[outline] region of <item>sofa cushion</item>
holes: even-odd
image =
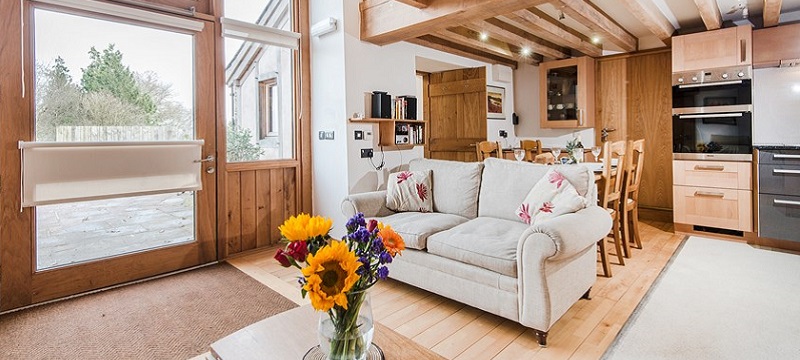
[[[433,207],[435,212],[458,215],[472,219],[478,216],[478,196],[481,183],[481,173],[484,166],[480,163],[470,163],[419,158],[409,161],[409,171],[417,171],[432,170],[431,174],[433,194]]]
[[[394,214],[389,216],[376,218],[379,221],[392,227],[397,233],[403,237],[406,247],[421,250],[426,248],[428,237],[432,234],[446,230],[468,221],[468,219],[457,215],[438,213],[405,212]]]
[[[429,253],[480,267],[505,275],[513,277],[517,276],[516,260],[517,244],[523,232],[527,229],[528,225],[515,221],[486,217],[478,217],[448,230],[431,235],[428,239],[427,244]]]
[[[390,174],[388,181],[386,201],[387,208],[397,212],[411,211],[420,212],[429,212],[433,211],[433,207],[431,197],[431,184],[430,177],[431,171],[404,171]]]
[[[586,197],[590,202],[597,200],[588,198],[596,195],[596,191],[589,191],[595,187],[593,174],[590,174],[586,167],[578,165],[560,165],[552,166],[492,158],[484,160],[484,170],[482,176],[480,191],[478,215],[515,221],[519,221],[515,210],[523,201],[532,187],[551,169],[557,169],[574,186],[580,195]]]
[[[516,213],[521,221],[527,224],[532,224],[561,215],[575,212],[586,207],[587,203],[586,199],[578,194],[576,189],[566,179],[558,170],[553,168],[548,171],[546,175],[537,182],[517,209]]]

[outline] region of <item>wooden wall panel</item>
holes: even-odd
[[[270,180],[272,187],[270,202],[270,211],[271,223],[276,225],[269,229],[270,239],[279,239],[280,235],[279,231],[277,227],[279,225],[285,220],[285,194],[286,190],[283,185],[283,174],[282,169],[272,169],[270,172]]]
[[[240,195],[241,217],[241,252],[256,248],[257,225],[256,212],[256,198],[257,194],[256,187],[256,171],[246,171],[240,173]]]
[[[224,240],[227,245],[227,250],[228,254],[234,254],[242,251],[241,242],[241,197],[240,172],[232,172],[227,174],[226,185],[226,201],[224,205],[226,217],[224,221],[226,222]]]
[[[257,223],[256,246],[259,247],[266,246],[272,243],[271,240],[271,227],[278,227],[278,224],[272,225],[270,215],[269,217],[271,192],[270,179],[270,170],[256,170],[256,215]]]
[[[626,105],[627,99],[627,58],[619,58],[611,60],[598,61],[596,69],[596,112],[595,133],[596,138],[595,143],[601,144],[601,132],[604,127],[617,130],[609,133],[608,141],[617,141],[626,139],[626,131],[625,120],[627,117],[627,109]]]
[[[629,139],[645,139],[645,155],[642,185],[640,189],[639,200],[641,206],[666,209],[672,209],[672,165],[671,72],[671,57],[669,52],[660,52],[628,58],[628,70],[627,135]]]

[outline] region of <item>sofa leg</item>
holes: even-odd
[[[592,290],[591,286],[582,296],[581,299],[591,300],[591,288]]]
[[[546,331],[541,331],[536,329],[532,329],[539,345],[543,348],[547,347],[547,340],[548,332]]]

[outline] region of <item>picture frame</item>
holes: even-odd
[[[505,89],[501,87],[493,86],[487,86],[487,118],[492,119],[505,119],[506,115],[504,111],[505,99]]]

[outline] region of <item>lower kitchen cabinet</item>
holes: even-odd
[[[745,190],[699,187],[676,185],[673,192],[674,220],[677,223],[687,224],[748,232],[752,231],[752,191]]]
[[[795,196],[764,194],[760,194],[759,199],[759,235],[763,237],[800,242],[800,196]]]

